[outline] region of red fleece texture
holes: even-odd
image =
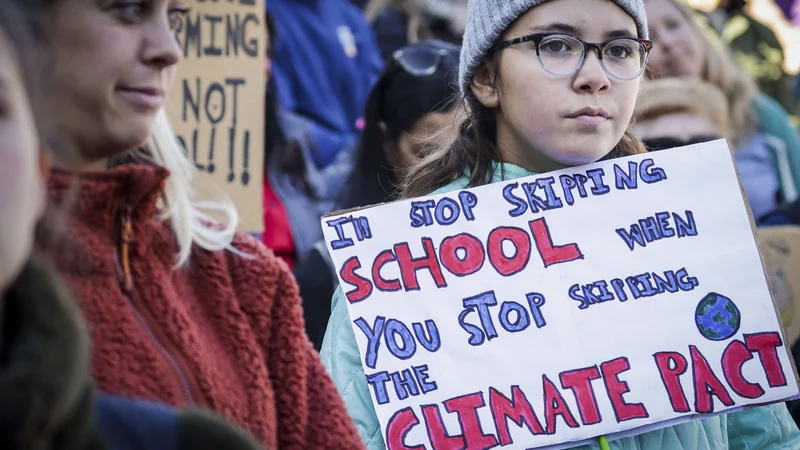
[[[232,245],[251,259],[226,251],[209,252],[196,247],[187,266],[175,269],[177,243],[169,224],[158,221],[156,205],[168,174],[165,170],[143,165],[131,165],[107,171],[74,175],[55,171],[48,186],[52,202],[69,210],[67,235],[50,253],[76,296],[89,324],[94,347],[93,373],[101,391],[154,400],[181,407],[192,403],[215,411],[251,432],[269,449],[358,449],[364,447],[337,391],[305,333],[297,286],[287,266],[256,240],[240,232]],[[119,252],[121,225],[124,211],[131,211],[133,234],[129,258],[134,287],[126,297],[116,256]],[[198,397],[192,402],[181,387],[174,363],[158,349],[165,346],[197,388]]]

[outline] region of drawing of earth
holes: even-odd
[[[706,295],[698,304],[695,315],[695,321],[698,329],[701,335],[706,338],[713,341],[718,341],[725,340],[736,334],[739,329],[741,322],[741,315],[739,309],[728,297],[713,292]]]

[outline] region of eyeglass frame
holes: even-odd
[[[533,42],[535,45],[536,55],[541,67],[548,73],[555,76],[564,77],[578,73],[585,63],[587,54],[590,49],[595,50],[604,72],[610,77],[620,81],[631,81],[641,76],[645,69],[649,57],[649,53],[652,49],[653,45],[652,41],[631,36],[623,36],[611,38],[599,43],[595,43],[587,42],[571,34],[560,32],[549,32],[545,33],[536,33],[505,41],[499,43],[494,47],[490,53],[496,53],[509,47],[527,42]],[[582,44],[583,48],[582,57],[581,61],[573,71],[565,74],[557,74],[546,68],[541,59],[539,47],[542,41],[548,37],[557,35],[573,38]],[[619,40],[630,40],[635,41],[644,46],[645,50],[645,55],[639,72],[634,76],[630,78],[622,78],[612,74],[606,67],[603,61],[602,51],[607,44]]]
[[[392,54],[392,61],[407,73],[414,76],[419,77],[431,76],[437,72],[441,66],[445,58],[452,52],[458,52],[458,47],[452,45],[452,48],[447,48],[429,49],[428,51],[436,57],[436,61],[432,66],[420,71],[414,70],[407,64],[402,61],[403,56],[407,53],[407,49],[399,49]],[[418,51],[423,49],[414,49]]]

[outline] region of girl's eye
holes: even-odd
[[[122,19],[128,22],[137,22],[145,12],[145,6],[144,2],[119,2],[112,7]]]
[[[190,9],[181,7],[170,8],[168,15],[170,25],[173,30],[175,30],[179,28],[188,14]]]
[[[605,53],[609,56],[620,59],[626,59],[632,56],[633,52],[628,44],[615,44],[613,43],[607,48]]]
[[[679,20],[671,20],[673,19],[665,21],[665,27],[669,30],[675,30],[681,28],[682,24]]]
[[[569,42],[563,39],[559,38],[555,38],[553,39],[547,40],[541,43],[540,50],[552,53],[562,53],[571,51],[572,47]]]

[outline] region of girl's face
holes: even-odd
[[[704,54],[702,37],[698,35],[698,31],[684,16],[672,0],[645,0],[649,28],[654,45],[648,65],[656,77],[668,76],[701,78],[704,66]]]
[[[484,105],[495,108],[497,116],[497,145],[503,159],[536,172],[543,172],[597,161],[610,152],[621,139],[631,119],[639,87],[640,77],[630,81],[620,81],[612,78],[605,72],[595,51],[588,51],[583,65],[576,73],[566,76],[556,76],[545,71],[538,60],[534,42],[510,46],[501,52],[496,70],[496,83],[487,88],[480,89],[474,81],[489,71],[480,70],[473,80],[473,91]],[[599,43],[614,37],[637,37],[637,29],[633,18],[610,0],[551,0],[533,8],[520,17],[501,37],[504,41],[536,33],[557,32],[571,34],[586,42]]]
[[[0,293],[12,282],[27,261],[32,250],[35,225],[42,211],[44,202],[43,176],[40,169],[41,165],[38,138],[30,105],[25,94],[26,88],[22,81],[18,62],[9,42],[0,30],[0,179],[2,183],[0,190],[0,259]]]
[[[53,70],[50,104],[61,131],[82,155],[84,164],[92,164],[143,145],[149,136],[156,114],[164,105],[168,89],[173,81],[176,65],[181,57],[181,50],[173,32],[186,11],[181,0],[59,0],[46,14],[44,23],[49,61]]]

